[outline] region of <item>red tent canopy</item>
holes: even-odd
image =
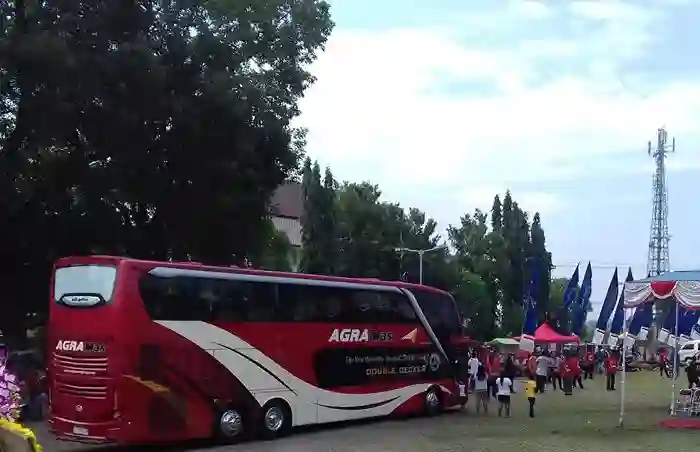
[[[548,343],[569,343],[573,342],[578,343],[579,339],[577,335],[566,336],[558,333],[547,324],[545,323],[540,325],[536,331],[534,337],[535,342]]]
[[[544,323],[537,328],[534,335],[534,343],[555,343],[559,344],[568,343],[579,343],[579,337],[575,335],[568,336],[562,335],[558,333],[548,325],[549,324]],[[521,340],[519,336],[514,338],[517,340]]]

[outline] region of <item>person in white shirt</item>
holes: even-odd
[[[537,393],[544,393],[545,388],[549,372],[549,368],[550,360],[548,356],[543,352],[536,360],[536,377]]]
[[[475,376],[474,383],[474,389],[476,404],[476,411],[479,415],[482,406],[485,414],[488,414],[488,407],[490,395],[488,391],[489,387],[488,376],[484,365],[480,365]]]
[[[502,412],[505,411],[505,416],[508,417],[510,416],[510,410],[511,394],[513,391],[513,381],[509,378],[502,375],[496,380],[497,393],[498,407],[498,416],[502,416]]]
[[[474,384],[476,375],[481,364],[481,363],[477,356],[477,352],[472,352],[471,357],[468,362],[468,368],[470,389],[474,390]]]

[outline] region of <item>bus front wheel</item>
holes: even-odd
[[[261,410],[261,427],[260,425],[261,435],[266,439],[273,439],[279,437],[284,436],[290,432],[292,424],[292,417],[291,410],[287,404],[280,400],[272,400],[265,404]]]

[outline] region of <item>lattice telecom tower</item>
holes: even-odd
[[[653,206],[647,266],[648,273],[653,276],[670,271],[669,254],[668,211],[668,196],[666,182],[665,160],[668,153],[675,152],[675,137],[670,145],[667,142],[667,131],[663,128],[659,128],[657,134],[657,142],[656,149],[652,151],[652,142],[648,142],[648,153],[655,159],[655,171],[653,181]]]

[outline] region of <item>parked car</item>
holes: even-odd
[[[680,348],[679,353],[679,359],[681,364],[687,366],[694,358],[700,351],[700,340],[693,340],[687,342]]]

